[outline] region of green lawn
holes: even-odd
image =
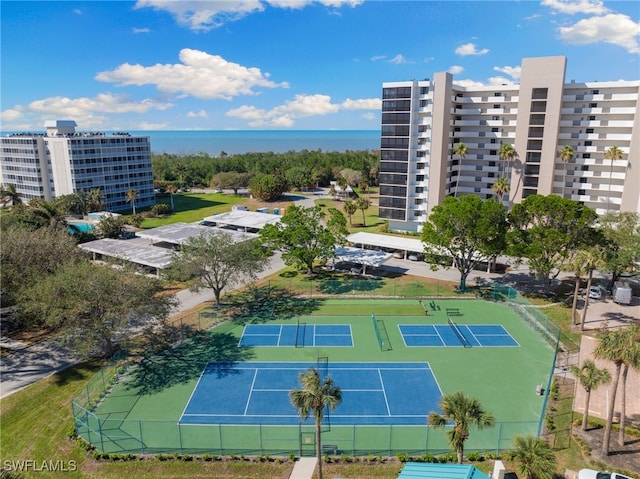
[[[152,218],[145,219],[141,227],[147,229],[180,222],[190,223],[200,221],[205,217],[225,212],[230,210],[232,205],[246,201],[246,197],[222,194],[215,194],[182,193],[173,195],[174,209],[174,213],[168,215]],[[170,204],[170,194],[156,194],[156,203],[161,203]]]

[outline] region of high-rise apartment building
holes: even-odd
[[[135,202],[137,208],[155,205],[149,136],[133,136],[127,133],[76,132],[76,121],[58,120],[45,122],[46,133],[16,133],[0,137],[0,182],[5,185],[12,184],[25,202],[35,198],[43,198],[48,201],[59,196],[100,188],[107,211],[119,211],[132,208],[127,201],[127,191],[133,189],[137,191]]]
[[[566,57],[523,58],[519,85],[484,86],[465,87],[456,85],[450,73],[436,73],[433,79],[383,83],[379,217],[387,219],[392,230],[420,231],[432,209],[448,195],[476,194],[482,198],[496,197],[504,190],[501,198],[507,207],[531,195],[555,194],[579,201],[600,213],[640,210],[640,81],[565,83]],[[621,158],[612,160],[605,157],[613,146],[621,151]],[[574,153],[563,159],[559,153],[567,145]],[[512,154],[506,155],[503,145],[510,145]]]

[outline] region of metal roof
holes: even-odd
[[[161,269],[166,268],[170,265],[173,251],[153,246],[145,245],[128,240],[107,239],[107,238],[80,244],[80,248],[90,252],[125,260],[134,263]]]
[[[420,239],[394,236],[363,232],[358,232],[348,236],[347,241],[353,244],[379,247],[392,249],[402,251],[407,251],[419,253],[424,253],[424,245]]]
[[[248,233],[202,225],[194,223],[176,223],[135,233],[137,236],[151,240],[153,242],[163,242],[180,245],[185,243],[191,238],[202,235],[225,233],[232,236],[234,242],[239,242],[255,238],[259,235],[252,233]]]
[[[219,226],[221,225],[239,227],[245,229],[261,230],[267,224],[275,224],[281,221],[281,217],[280,216],[273,214],[240,210],[231,210],[233,211],[210,216],[203,219],[204,222],[213,223]]]
[[[348,262],[375,267],[379,267],[383,263],[392,257],[392,254],[381,251],[377,251],[350,247],[335,247],[335,262]]]
[[[407,462],[397,479],[489,479],[489,477],[471,465],[450,464],[428,463],[420,463]]]

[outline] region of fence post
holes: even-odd
[[[142,421],[140,420],[138,421],[139,425],[139,432],[141,448],[141,454],[144,455],[144,441],[142,433]]]
[[[499,423],[498,434],[496,452],[499,453],[500,451],[500,446],[502,434],[502,424],[501,422]]]
[[[262,424],[260,424],[258,425],[259,429],[259,434],[260,454],[263,455],[264,453],[263,443],[262,430]]]
[[[179,422],[178,425],[178,432],[179,444],[180,454],[183,455],[183,448],[181,432],[181,426]]]
[[[104,453],[104,444],[103,435],[102,431],[100,418],[96,416],[96,419],[98,423],[98,432],[100,439],[101,447],[101,449]]]
[[[219,443],[220,455],[222,456],[224,451],[223,447],[222,430],[221,424],[219,422],[218,427]]]

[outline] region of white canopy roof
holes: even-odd
[[[267,224],[275,224],[281,221],[281,217],[274,214],[263,213],[241,210],[233,210],[231,211],[214,215],[204,218],[203,221],[209,223],[214,223],[219,226],[231,226],[249,229],[260,230]]]
[[[223,233],[231,235],[235,242],[245,241],[257,237],[257,234],[251,233],[240,232],[232,230],[212,227],[191,223],[176,223],[135,233],[138,237],[149,239],[153,242],[164,242],[174,244],[183,244],[191,238],[199,236],[203,234],[212,234]]]
[[[169,267],[172,257],[172,251],[167,249],[136,243],[130,240],[120,240],[107,238],[79,244],[80,248],[86,251],[125,260],[134,263],[161,269]]]
[[[348,236],[347,241],[355,245],[372,246],[402,251],[406,251],[420,253],[424,253],[424,246],[421,240],[414,238],[402,237],[363,232],[358,232]]]
[[[335,247],[335,262],[349,262],[368,266],[377,267],[392,257],[392,254],[381,251],[370,250],[350,247]]]

